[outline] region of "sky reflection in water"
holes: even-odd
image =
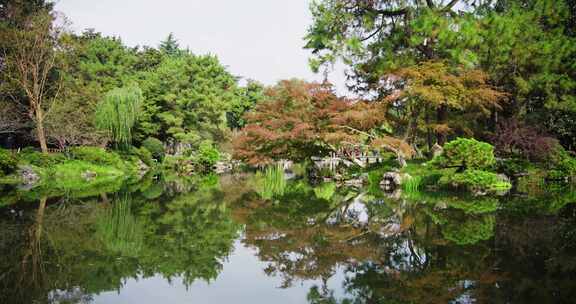
[[[144,279],[129,279],[119,292],[106,292],[94,297],[94,304],[131,303],[153,304],[160,303],[272,303],[276,304],[305,303],[307,294],[313,286],[322,284],[321,280],[312,280],[298,283],[287,289],[280,288],[282,283],[279,278],[266,276],[263,269],[267,266],[255,256],[255,249],[248,248],[238,240],[234,244],[234,250],[229,259],[224,264],[223,270],[219,275],[216,281],[212,282],[197,281],[187,288],[180,278],[170,283],[160,276]],[[328,288],[339,291],[344,277],[343,271],[339,268],[328,281]],[[344,294],[341,292],[335,295],[340,298]]]

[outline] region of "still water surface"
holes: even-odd
[[[22,191],[6,187],[0,197],[0,303],[358,303],[574,303],[576,293],[576,191],[564,187],[527,187],[500,198],[476,197],[442,193],[410,192],[381,193],[378,189],[335,188],[332,184],[311,185],[304,180],[291,180],[281,194],[265,200],[261,181],[251,175],[239,177],[210,177],[189,181],[150,179],[118,189],[75,193],[57,193],[53,191]]]

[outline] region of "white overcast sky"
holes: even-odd
[[[297,78],[320,81],[324,76],[310,72],[308,64],[309,51],[302,49],[305,43],[303,38],[312,20],[309,10],[310,0],[122,0],[57,0],[56,10],[65,14],[72,23],[72,29],[78,32],[90,27],[109,36],[118,36],[129,46],[143,45],[156,46],[172,31],[183,47],[188,47],[196,54],[215,53],[232,74],[271,85],[282,79]],[[336,86],[339,93],[345,93],[342,67],[328,77]]]

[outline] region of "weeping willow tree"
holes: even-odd
[[[122,148],[130,145],[132,141],[132,131],[140,113],[142,101],[142,92],[137,86],[129,86],[127,87],[114,89],[107,93],[104,99],[97,105],[96,114],[96,123],[98,128],[105,131],[117,148]]]

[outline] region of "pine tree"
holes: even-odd
[[[159,50],[168,55],[173,56],[178,55],[180,52],[180,47],[178,41],[175,37],[173,33],[170,33],[167,38],[160,43]]]

